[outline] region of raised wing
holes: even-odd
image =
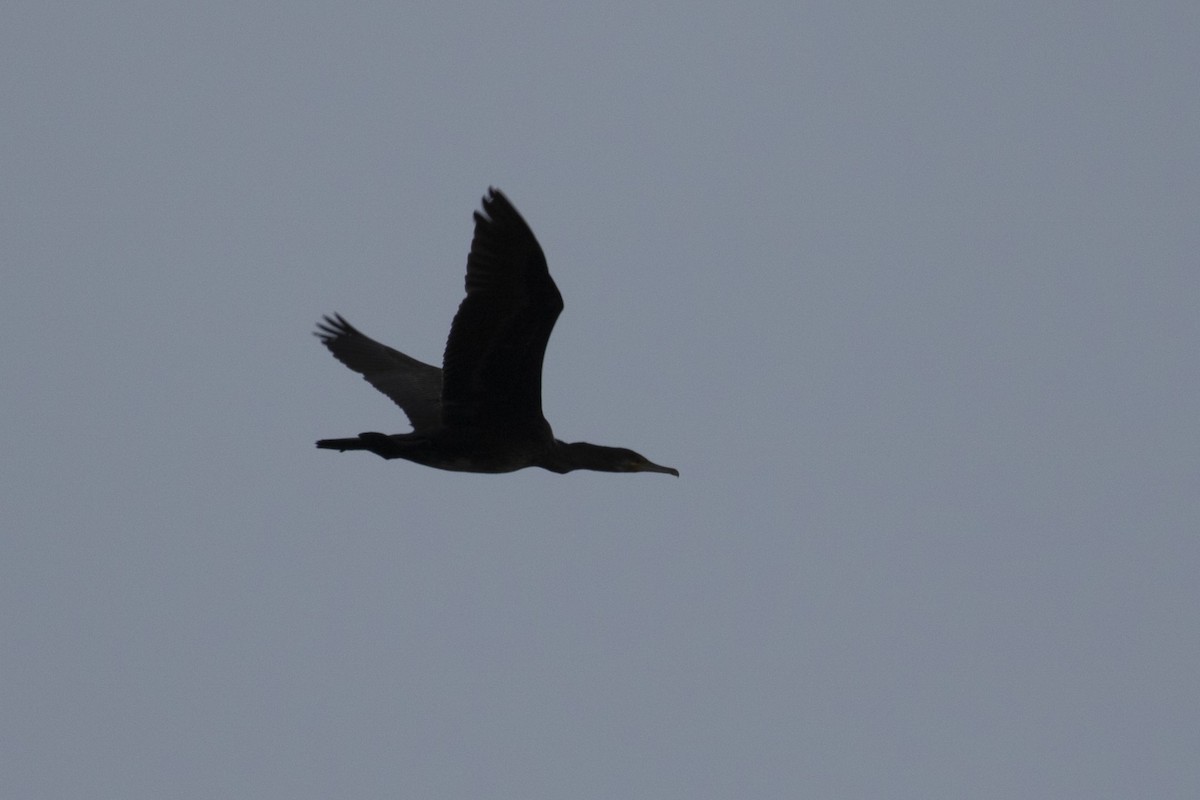
[[[373,386],[399,405],[408,417],[415,432],[422,433],[437,429],[442,423],[441,412],[442,370],[414,359],[366,336],[337,314],[323,318],[315,334],[339,361],[360,374]]]
[[[544,427],[541,403],[541,373],[546,344],[563,305],[561,295],[550,276],[542,250],[528,225],[502,193],[491,187],[483,200],[482,211],[474,213],[475,229],[466,272],[466,294],[453,321],[443,360],[443,420],[448,427]]]

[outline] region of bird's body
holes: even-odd
[[[561,473],[582,469],[606,471],[648,471],[679,475],[675,469],[656,465],[631,450],[557,440],[541,409],[541,372],[546,343],[564,303],[550,275],[541,248],[531,230],[505,196],[493,188],[483,200],[483,213],[475,212],[475,231],[467,266],[466,295],[453,321],[440,370],[370,339],[337,315],[325,317],[316,333],[333,355],[398,404],[408,416],[414,431],[404,434],[364,433],[352,438],[319,440],[317,446],[324,449],[370,451],[386,459],[401,458],[431,467],[455,471],[501,473],[534,466]]]

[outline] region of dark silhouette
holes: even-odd
[[[502,193],[492,187],[474,216],[475,230],[467,265],[466,294],[453,321],[444,354],[442,369],[418,361],[362,334],[337,314],[325,317],[316,334],[336,358],[402,407],[414,430],[406,434],[363,433],[354,438],[319,440],[316,447],[337,450],[368,450],[386,459],[401,458],[432,467],[457,471],[498,473],[536,466],[561,474],[577,469],[617,472],[657,472],[679,476],[675,469],[654,464],[632,450],[556,440],[541,406],[541,373],[546,344],[563,306],[561,295],[550,276],[544,255],[529,226]]]

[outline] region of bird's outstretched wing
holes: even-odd
[[[321,341],[339,361],[360,374],[373,386],[399,405],[408,417],[415,432],[421,433],[434,430],[441,425],[440,399],[442,388],[442,370],[419,361],[374,340],[361,333],[338,314],[324,317],[316,332]]]
[[[525,221],[502,193],[491,187],[483,200],[482,211],[474,213],[475,229],[466,271],[466,295],[454,318],[445,351],[443,366],[443,419],[448,427],[544,427],[541,403],[541,373],[546,344],[563,306],[561,295],[550,276],[542,249]]]

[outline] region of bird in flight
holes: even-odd
[[[556,439],[541,409],[541,374],[546,344],[564,304],[534,234],[508,199],[498,190],[491,188],[474,214],[475,228],[466,271],[466,295],[453,320],[440,369],[412,358],[362,334],[338,314],[324,317],[315,334],[336,358],[401,407],[414,429],[405,434],[361,433],[357,437],[319,440],[316,447],[340,451],[365,450],[387,459],[404,459],[424,465],[452,471],[500,473],[536,466],[559,474],[581,469],[614,472],[655,472],[679,476],[676,469],[655,464],[632,450]]]

